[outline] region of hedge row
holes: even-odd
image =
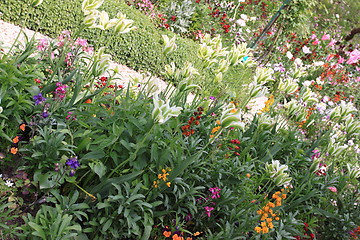
[[[176,41],[178,47],[176,51],[167,56],[162,53],[163,45],[163,40],[161,35],[165,34],[172,38],[173,32],[156,28],[150,18],[121,0],[106,0],[100,9],[107,11],[112,19],[119,11],[126,14],[127,18],[134,20],[138,29],[125,34],[116,35],[110,30],[103,32],[98,29],[85,29],[80,33],[80,37],[87,39],[93,46],[108,45],[107,52],[113,56],[113,60],[137,70],[144,70],[160,77],[165,65],[174,62],[181,66],[184,62],[189,61],[199,70],[204,79],[209,79],[209,73],[202,69],[201,63],[196,54],[199,44],[190,39],[185,39],[178,36]],[[74,33],[80,29],[83,16],[81,9],[82,0],[61,0],[63,1],[46,0],[39,6],[35,8],[30,6],[30,0],[0,0],[0,7],[3,20],[17,24],[45,34],[51,37],[56,37],[64,30],[69,30]],[[239,83],[239,70],[235,68],[231,68],[226,75],[227,81]]]
[[[111,17],[115,17],[118,11],[126,14],[127,18],[133,19],[138,29],[127,34],[115,35],[112,30],[102,33],[97,29],[85,29],[80,36],[89,40],[90,43],[96,46],[100,40],[102,46],[110,41],[107,52],[111,54],[116,61],[138,70],[145,70],[153,73],[158,74],[163,70],[163,66],[173,61],[181,64],[187,61],[193,62],[197,66],[199,62],[196,56],[196,51],[199,45],[190,39],[177,38],[178,50],[169,57],[162,55],[163,44],[161,34],[174,35],[170,32],[157,29],[148,17],[137,10],[129,6],[123,1],[111,0],[113,1],[105,1],[101,8],[107,11]],[[39,6],[35,8],[29,6],[29,0],[1,0],[0,5],[3,20],[11,22],[41,32],[52,37],[56,37],[61,31],[66,29],[75,32],[80,28],[83,16],[81,9],[82,0],[64,0],[60,1],[46,0]]]

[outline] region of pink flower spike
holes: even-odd
[[[330,35],[328,34],[324,34],[321,39],[321,40],[326,41],[324,40],[329,40],[330,39]]]
[[[337,188],[335,187],[328,187],[329,190],[335,193],[337,192]]]

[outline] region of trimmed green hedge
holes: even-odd
[[[119,11],[126,14],[127,18],[134,20],[138,29],[122,35],[116,35],[110,30],[103,32],[97,29],[86,29],[82,31],[80,37],[88,39],[90,43],[96,46],[102,41],[101,45],[105,45],[109,41],[107,52],[112,55],[114,60],[133,68],[137,70],[144,70],[159,75],[165,65],[173,61],[179,64],[189,61],[199,67],[200,62],[197,58],[196,53],[199,44],[189,39],[177,38],[178,50],[168,57],[162,54],[163,45],[162,34],[173,36],[173,33],[168,31],[162,31],[156,28],[149,18],[137,10],[129,6],[123,1],[114,1],[105,1],[101,8],[107,11],[111,17],[115,17]],[[56,37],[62,30],[69,30],[74,33],[80,28],[83,17],[81,6],[82,0],[64,0],[60,1],[46,0],[39,6],[35,8],[29,6],[29,0],[2,0],[0,3],[0,8],[3,14],[2,18],[7,21],[41,32],[52,37]]]
[[[127,18],[134,20],[134,24],[138,29],[125,34],[115,35],[111,29],[107,31],[102,31],[98,29],[83,29],[79,36],[86,39],[94,46],[104,46],[108,45],[107,52],[113,56],[113,60],[137,70],[142,70],[160,77],[165,65],[174,62],[180,67],[187,61],[191,62],[199,71],[201,77],[194,81],[202,86],[203,82],[213,78],[210,73],[203,69],[201,60],[197,56],[197,51],[199,44],[190,39],[185,39],[178,36],[176,42],[178,47],[176,51],[166,56],[162,53],[163,47],[163,40],[161,35],[165,34],[170,37],[174,36],[174,33],[156,28],[149,17],[136,9],[128,5],[122,0],[106,0],[100,9],[109,12],[110,18],[114,18],[119,11],[126,14]],[[35,8],[30,6],[30,0],[0,0],[0,7],[3,20],[17,24],[43,33],[52,37],[57,37],[64,30],[69,30],[73,33],[77,33],[82,25],[83,15],[81,8],[82,0],[64,0],[58,1],[50,0],[46,0],[39,6]],[[242,85],[250,80],[240,67],[231,67],[225,75],[226,82],[232,82],[231,87],[235,92],[241,92]],[[222,89],[222,86],[211,86],[215,89]]]

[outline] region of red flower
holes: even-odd
[[[171,20],[175,22],[177,18],[176,16],[172,16],[171,19]]]

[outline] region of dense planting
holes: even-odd
[[[284,34],[275,49],[267,52],[264,39],[260,39],[258,49],[252,49],[245,41],[233,42],[226,36],[202,34],[197,43],[182,39],[179,35],[156,29],[156,25],[186,35],[184,29],[200,27],[201,7],[191,8],[202,1],[184,1],[167,5],[167,1],[131,1],[116,3],[112,1],[86,0],[82,3],[67,1],[55,4],[36,0],[29,2],[5,2],[4,18],[42,29],[53,36],[54,40],[30,38],[23,49],[16,44],[6,53],[0,51],[0,235],[2,239],[166,239],[181,240],[206,239],[358,239],[360,235],[360,187],[358,95],[360,51],[354,46],[350,47],[337,36],[319,29],[310,34],[290,33]],[[124,85],[119,83],[118,69],[109,68],[112,57],[106,50],[113,53],[113,58],[137,67],[151,70],[175,85],[160,92],[152,81],[144,82],[131,81]],[[175,15],[168,20],[179,24],[166,26],[164,20],[154,24],[131,6],[154,18],[154,10],[165,9],[170,13],[179,7],[187,21],[180,23]],[[252,7],[261,6],[262,14],[251,21],[265,21],[282,3],[275,1],[268,13],[264,2],[256,1]],[[295,6],[304,8],[295,14],[293,8],[284,19],[294,25],[299,24],[298,17],[305,12],[304,2],[299,0]],[[75,10],[55,22],[46,17],[70,7]],[[229,34],[231,29],[223,24],[221,31]],[[232,80],[231,68],[240,70]],[[227,7],[236,17],[235,6],[220,6]],[[241,0],[237,10],[246,8]],[[238,20],[249,20],[243,14]],[[63,27],[72,31],[65,30],[55,36]],[[239,85],[239,79],[249,84]],[[253,1],[245,1],[249,8]],[[162,8],[155,9],[155,2]]]

